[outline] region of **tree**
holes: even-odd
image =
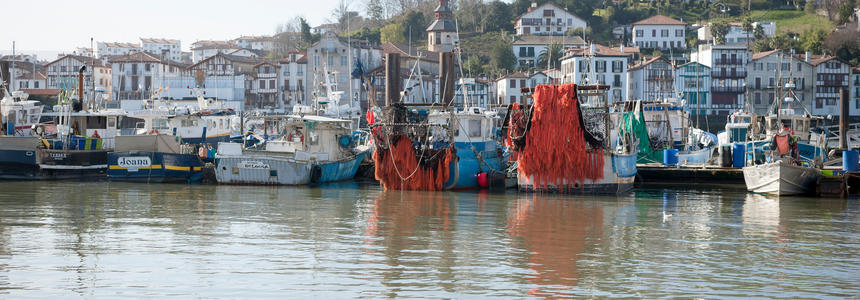
[[[484,67],[485,63],[476,55],[471,55],[464,63],[464,71],[468,74],[473,76],[485,73],[484,72]]]
[[[507,42],[501,42],[496,44],[493,48],[491,52],[491,65],[498,71],[504,70],[508,71],[512,71],[514,66],[516,62],[516,57],[512,50],[512,46]]]
[[[810,29],[803,32],[801,36],[802,44],[803,48],[807,51],[809,51],[815,54],[821,54],[823,49],[823,43],[824,39],[827,35],[825,31],[821,29]]]
[[[839,24],[844,24],[849,22],[854,12],[854,5],[849,1],[845,1],[839,8]]]
[[[425,35],[425,31],[427,24],[425,24],[424,19],[423,13],[414,11],[409,11],[404,17],[402,23],[400,23],[402,30],[402,34],[404,38],[411,38],[412,41],[423,39],[421,38]]]
[[[301,35],[302,41],[307,45],[313,44],[315,42],[313,34],[311,32],[311,28],[309,24],[307,22],[305,18],[301,17],[299,19],[299,24]]]
[[[805,5],[804,8],[805,12],[808,14],[815,14],[816,12],[815,0],[807,0]]]
[[[489,4],[487,16],[487,22],[485,28],[486,32],[503,30],[506,31],[512,31],[513,29],[511,20],[513,19],[510,6],[504,2],[498,1],[494,1]]]
[[[384,8],[382,4],[381,0],[368,0],[367,6],[366,8],[368,16],[372,22],[376,25],[382,21],[384,17]]]
[[[382,43],[390,42],[396,44],[402,44],[407,41],[403,35],[404,30],[402,25],[397,23],[391,23],[380,29],[380,38]]]
[[[728,23],[725,21],[718,21],[711,24],[710,32],[714,39],[715,43],[721,44],[725,43],[725,36],[728,32],[730,28]]]
[[[753,32],[754,32],[754,36],[756,40],[765,38],[765,35],[763,27],[762,28],[761,24],[757,24]]]
[[[558,43],[551,43],[548,48],[543,51],[539,54],[537,63],[539,68],[543,68],[547,66],[549,60],[549,68],[560,68],[560,58],[563,56],[564,52],[562,45]]]
[[[860,64],[860,34],[855,30],[848,30],[833,31],[825,40],[823,44],[825,49],[839,58],[853,65],[857,65]],[[853,23],[848,26],[850,28],[856,28],[857,24]]]

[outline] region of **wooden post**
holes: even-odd
[[[840,114],[839,125],[840,134],[839,138],[840,142],[840,148],[844,150],[848,150],[848,144],[847,133],[849,125],[849,91],[846,89],[840,89]]]
[[[385,94],[386,98],[385,103],[386,107],[400,102],[401,85],[400,74],[400,56],[396,53],[386,53],[385,72],[386,79]]]
[[[452,52],[441,52],[439,55],[440,62],[439,69],[440,78],[439,87],[439,91],[440,97],[439,102],[448,107],[452,102],[454,97],[454,57]]]

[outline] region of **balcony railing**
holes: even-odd
[[[260,78],[268,78],[277,77],[277,73],[259,73],[258,76]]]
[[[744,64],[742,59],[723,59],[715,58],[714,61],[714,65],[742,65]]]
[[[744,87],[712,87],[711,90],[713,92],[729,92],[740,93],[744,92]]]
[[[722,78],[744,78],[747,76],[747,72],[744,70],[736,70],[733,72],[729,70],[727,70],[724,72],[719,70],[715,70],[711,72],[711,77]]]

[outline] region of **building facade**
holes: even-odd
[[[382,66],[382,49],[366,41],[360,40],[348,40],[337,36],[334,32],[325,32],[319,41],[308,48],[307,53],[307,79],[305,83],[305,99],[311,99],[313,92],[320,87],[312,82],[321,82],[325,73],[334,79],[333,84],[337,90],[344,92],[346,102],[357,98],[364,108],[367,98],[365,89],[361,88],[361,80],[357,78],[352,78],[351,74],[357,62],[361,63],[364,70],[372,70]]]
[[[515,21],[515,30],[517,35],[566,35],[569,31],[577,29],[584,29],[588,26],[585,20],[552,3],[547,3],[539,6],[533,1],[527,12],[519,16]]]
[[[226,54],[233,52],[240,49],[240,48],[231,42],[227,41],[198,41],[193,43],[191,48],[192,52],[192,60],[195,64],[200,62],[200,61],[213,56],[219,53]]]
[[[687,23],[661,15],[657,15],[646,19],[636,22],[631,25],[633,34],[632,40],[634,45],[643,48],[672,49],[686,49],[686,43],[685,37]]]
[[[139,45],[131,43],[123,43],[101,42],[97,42],[97,51],[96,56],[99,58],[113,57],[125,55],[135,52],[140,52],[141,48]]]
[[[676,76],[675,83],[681,93],[681,98],[685,100],[689,111],[695,115],[706,115],[712,113],[710,91],[711,82],[710,78],[711,72],[711,68],[698,62],[691,62],[679,66],[675,72]]]
[[[78,88],[78,74],[81,67],[87,66],[83,73],[84,79],[84,87],[85,97],[92,99],[100,91],[102,92],[109,91],[111,82],[104,80],[111,75],[108,67],[103,64],[101,60],[96,59],[89,57],[69,55],[65,55],[45,65],[45,74],[48,88],[56,89],[73,90]],[[101,79],[101,84],[93,84],[94,73],[96,80]]]
[[[185,74],[186,65],[166,60],[146,52],[138,52],[114,58],[110,60],[111,70],[111,80],[113,83],[112,99],[116,101],[129,100],[140,100],[152,98],[154,92],[158,94],[159,89],[164,92],[158,95],[163,97],[167,94],[166,90],[170,88],[168,81],[171,78],[175,78]],[[173,88],[180,88],[180,86],[173,86]]]
[[[425,30],[428,34],[428,50],[434,52],[448,52],[453,50],[454,45],[458,40],[456,27],[453,21],[453,13],[449,5],[449,0],[439,0],[436,8],[434,12],[434,22]]]
[[[610,88],[607,94],[611,103],[629,98],[627,80],[628,64],[629,54],[613,48],[595,45],[588,49],[577,49],[568,52],[567,56],[563,57],[561,65],[562,71],[565,75],[563,83],[575,83],[579,84],[586,83],[592,84],[596,83],[609,85]]]
[[[745,103],[747,68],[750,58],[749,52],[744,44],[727,44],[719,45],[703,44],[691,56],[692,60],[703,64],[711,68],[711,93],[712,109],[715,114],[728,114],[733,111],[742,108]]]
[[[754,32],[747,32],[743,30],[743,24],[739,22],[732,22],[727,25],[729,25],[729,29],[725,36],[725,44],[731,44],[746,43],[748,39],[750,40],[754,39]],[[770,37],[774,36],[776,31],[776,26],[774,22],[754,22],[751,24],[755,29],[758,25],[762,27],[762,31],[766,37]],[[713,36],[710,31],[711,24],[700,27],[697,31],[698,40],[710,42],[713,41]]]
[[[256,50],[259,51],[270,52],[275,49],[275,41],[274,37],[268,36],[243,36],[234,40],[234,42],[239,48]]]
[[[766,52],[754,53],[747,68],[748,74],[746,79],[750,108],[757,114],[766,114],[775,101],[782,99],[781,90],[790,79],[796,85],[795,94],[804,106],[811,109],[812,99],[812,82],[814,69],[807,61],[780,50],[772,50]]]
[[[539,56],[544,52],[554,43],[562,45],[562,49],[585,48],[587,43],[578,36],[547,36],[527,35],[515,36],[512,44],[513,52],[517,59],[516,67],[535,67],[544,68],[547,66],[537,66]]]
[[[839,107],[840,91],[844,89],[849,89],[850,85],[849,76],[851,72],[850,65],[832,56],[824,55],[820,56],[804,56],[809,58],[809,62],[814,69],[814,77],[815,81],[814,90],[814,103],[810,109],[813,114],[824,116],[828,115],[839,116]]]
[[[655,57],[629,67],[628,72],[628,100],[661,100],[669,98],[675,98],[674,66],[671,65],[668,60],[661,57]]]
[[[283,58],[278,61],[281,85],[280,90],[280,97],[283,102],[285,107],[291,107],[297,104],[307,104],[305,96],[305,83],[307,80],[306,74],[307,66],[307,58],[304,52],[295,51],[288,54],[287,57]]]
[[[182,60],[181,41],[174,39],[146,38],[141,38],[141,47],[143,51],[164,59],[177,62]]]

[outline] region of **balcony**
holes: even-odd
[[[744,63],[742,59],[723,59],[715,58],[714,61],[714,65],[743,65]]]
[[[277,77],[277,73],[259,73],[258,76],[258,78],[272,78]]]
[[[715,71],[711,71],[711,77],[718,78],[746,78],[747,74],[748,73],[744,70],[736,70],[733,72],[727,70],[726,72],[721,71],[717,70],[713,70]]]
[[[840,87],[844,86],[848,86],[847,82],[840,80],[818,80],[820,81],[816,81],[816,86],[836,86]]]
[[[711,87],[711,91],[714,92],[719,92],[738,93],[743,93],[745,88],[741,87]]]

